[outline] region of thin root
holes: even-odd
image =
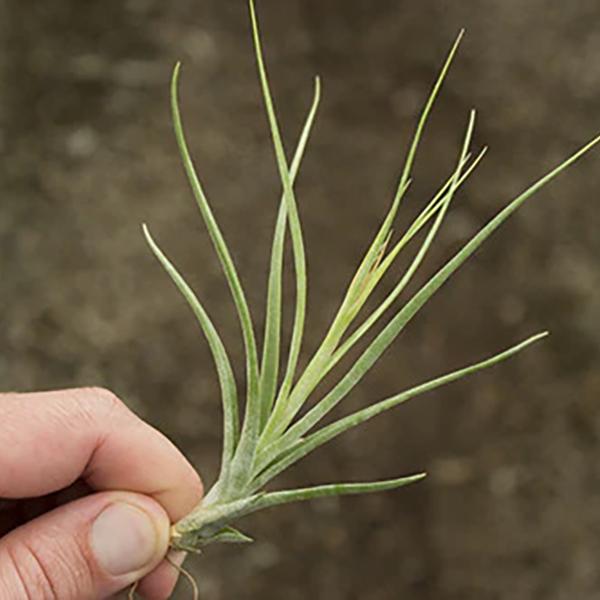
[[[135,582],[130,589],[127,597],[128,599],[129,600],[135,600],[135,596],[137,588],[138,588],[139,582]]]
[[[198,586],[193,576],[186,569],[179,565],[174,562],[167,556],[166,559],[176,570],[188,580],[192,589],[193,596],[193,600],[199,600],[199,591]]]
[[[191,586],[193,595],[192,600],[199,600],[199,591],[198,586],[193,576],[186,569],[179,565],[174,562],[167,556],[166,559],[169,564],[178,571],[178,573],[184,576],[187,580]],[[139,585],[139,581],[133,584],[128,593],[127,600],[135,600],[136,592]]]

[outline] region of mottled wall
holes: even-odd
[[[144,245],[139,225],[145,221],[206,302],[239,365],[243,364],[237,325],[225,285],[180,169],[168,117],[167,85],[173,61],[183,59],[182,102],[194,154],[241,272],[260,327],[268,249],[279,189],[256,82],[244,0],[105,0],[101,2],[6,0],[0,7],[0,348],[0,388],[21,390],[95,384],[109,387],[181,445],[210,482],[217,468],[220,422],[218,392],[209,353],[188,311]],[[559,179],[514,217],[421,313],[342,408],[348,410],[497,350],[542,328],[553,331],[549,340],[499,368],[429,395],[336,441],[286,475],[281,484],[386,477],[426,468],[432,476],[411,490],[283,508],[249,518],[243,527],[260,541],[245,548],[214,548],[190,562],[207,600],[277,598],[460,600],[587,600],[599,594],[600,516],[600,370],[600,213],[598,209],[600,153],[596,152]],[[365,246],[389,201],[415,116],[448,47],[462,25],[469,31],[427,134],[406,210],[411,215],[452,167],[469,108],[480,109],[476,145],[490,144],[492,152],[459,198],[423,271],[430,273],[506,201],[600,129],[600,6],[596,1],[494,0],[453,2],[438,0],[263,0],[259,3],[272,79],[290,146],[310,98],[313,73],[324,78],[324,102],[298,189],[307,242],[311,285],[306,349],[315,347]]]

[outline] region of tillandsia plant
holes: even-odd
[[[305,249],[294,186],[320,100],[320,79],[315,80],[314,97],[291,162],[286,154],[267,76],[253,0],[249,4],[259,78],[283,192],[272,242],[263,343],[260,356],[250,310],[233,260],[195,170],[184,133],[178,100],[179,63],[175,68],[171,88],[171,106],[175,132],[185,171],[228,283],[240,323],[246,358],[246,395],[242,419],[232,366],[221,338],[210,317],[188,284],[154,241],[145,225],[144,232],[150,247],[191,308],[211,348],[220,385],[224,418],[222,460],[218,478],[200,505],[171,528],[171,546],[194,552],[213,542],[245,542],[251,539],[233,527],[240,517],[276,505],[321,497],[391,490],[423,479],[424,473],[369,483],[340,483],[283,491],[265,491],[266,486],[280,473],[322,445],[350,429],[414,397],[501,362],[546,336],[546,332],[537,334],[493,356],[383,399],[320,428],[319,423],[347,396],[422,307],[449,278],[525,201],[598,143],[598,136],[511,201],[451,258],[407,302],[395,310],[381,330],[324,397],[313,399],[317,386],[365,335],[379,324],[420,267],[458,191],[484,157],[485,149],[473,156],[470,149],[475,123],[475,112],[471,110],[453,171],[405,232],[394,241],[392,227],[400,205],[410,186],[412,169],[422,133],[462,37],[462,31],[448,55],[419,118],[392,203],[345,292],[343,299],[323,339],[301,373],[298,368],[305,323],[307,284]],[[289,229],[295,274],[295,305],[292,331],[285,369],[280,369],[282,350],[282,280],[285,240]],[[420,233],[424,236],[406,270],[380,304],[366,316],[366,303],[399,255]]]

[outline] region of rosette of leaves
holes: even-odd
[[[350,429],[417,396],[508,359],[548,334],[541,332],[497,354],[378,401],[323,427],[318,424],[349,394],[424,305],[490,235],[529,198],[598,143],[600,138],[595,138],[516,197],[501,210],[399,308],[394,305],[422,263],[441,226],[459,189],[469,178],[485,154],[485,148],[474,156],[470,149],[475,123],[475,111],[470,112],[453,171],[409,227],[394,240],[392,225],[410,184],[412,169],[423,130],[462,37],[461,33],[450,51],[420,115],[392,203],[345,292],[343,299],[322,341],[301,373],[298,368],[305,324],[307,285],[305,250],[294,186],[320,101],[320,80],[315,78],[314,97],[291,160],[286,154],[266,71],[254,3],[250,0],[250,15],[260,83],[283,192],[277,216],[271,251],[264,333],[260,355],[250,309],[235,264],[194,167],[186,141],[178,101],[179,64],[175,67],[171,88],[171,106],[176,138],[187,177],[229,286],[241,328],[246,356],[246,394],[241,412],[237,386],[228,354],[214,323],[192,289],[154,241],[145,225],[144,232],[150,247],[191,308],[212,351],[221,390],[224,421],[222,458],[219,476],[201,504],[172,527],[171,546],[193,552],[212,542],[245,542],[251,539],[232,526],[243,516],[276,505],[315,498],[391,490],[422,480],[424,473],[368,483],[338,483],[281,491],[266,491],[266,486],[278,475],[316,449]],[[282,370],[282,283],[285,241],[289,231],[295,275],[295,300],[293,328],[284,366]],[[364,315],[365,304],[401,252],[407,252],[409,244],[419,235],[423,236],[401,277],[377,307]],[[323,397],[314,398],[316,387],[364,336],[379,324],[380,328],[356,360]]]

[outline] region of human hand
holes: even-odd
[[[35,599],[80,600],[107,598],[141,579],[138,592],[150,600],[162,600],[169,596],[176,582],[176,571],[166,560],[170,523],[184,517],[202,498],[202,484],[198,474],[170,441],[127,409],[123,403],[107,390],[88,388],[64,391],[18,394],[0,394],[0,570],[0,600]]]

